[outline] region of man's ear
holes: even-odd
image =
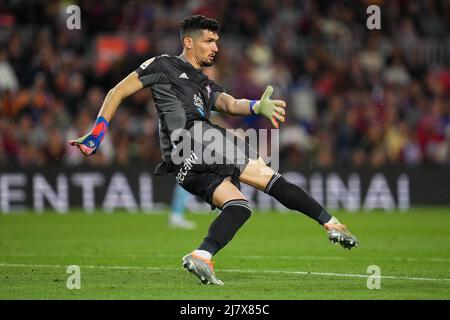
[[[183,40],[184,42],[184,46],[188,49],[192,49],[193,43],[193,39],[191,37],[187,36],[186,37],[185,36]]]

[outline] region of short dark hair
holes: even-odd
[[[179,25],[181,42],[185,36],[191,36],[194,32],[202,30],[208,30],[212,32],[218,32],[220,25],[217,20],[200,15],[194,15],[183,20]]]

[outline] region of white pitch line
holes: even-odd
[[[165,271],[169,271],[178,270],[180,269],[173,268],[151,267],[145,267],[123,266],[105,266],[85,265],[81,265],[80,268],[97,269],[105,269],[128,270],[144,270]],[[47,268],[65,268],[70,265],[59,265],[37,264],[16,264],[0,263],[0,267],[24,267]]]
[[[323,272],[292,271],[280,270],[263,270],[241,269],[223,269],[219,272],[242,273],[280,273],[294,275],[306,275],[329,276],[341,277],[362,278],[367,278],[372,275],[350,274],[346,274]],[[123,266],[105,266],[85,265],[80,266],[80,268],[99,269],[133,270],[169,271],[176,271],[181,270],[178,268],[164,267],[145,267]],[[415,277],[393,276],[371,276],[374,278],[386,279],[420,281],[450,281],[450,278],[435,278]],[[0,267],[24,267],[47,268],[64,268],[68,266],[62,265],[34,264],[18,264],[0,263]]]
[[[317,272],[294,271],[276,270],[254,270],[232,269],[226,269],[220,271],[227,272],[238,272],[253,273],[257,272],[268,273],[280,273],[296,275],[314,275],[327,276],[346,277],[363,278],[367,278],[370,276],[373,278],[387,279],[402,280],[425,281],[450,281],[450,279],[444,278],[435,278],[413,277],[391,276],[377,276],[354,274],[341,274],[337,273]]]

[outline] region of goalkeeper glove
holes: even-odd
[[[77,146],[84,155],[88,156],[96,153],[109,127],[109,123],[105,118],[101,116],[96,121],[94,127],[91,132],[82,137],[75,140],[70,140],[69,143],[72,146]]]
[[[273,87],[269,85],[266,89],[259,101],[254,100],[250,103],[250,107],[251,113],[256,114],[260,114],[268,118],[274,126],[275,128],[279,128],[278,120],[284,123],[285,119],[285,109],[286,105],[285,101],[281,100],[271,100],[270,97],[273,91]]]

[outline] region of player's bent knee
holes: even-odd
[[[261,157],[256,160],[252,160],[241,174],[239,178],[241,182],[248,184],[259,189],[260,190],[264,190],[275,172],[268,166],[264,162]]]
[[[215,207],[222,208],[225,203],[231,200],[243,200],[247,201],[245,197],[240,191],[233,183],[228,180],[224,180],[216,189],[213,194],[212,200]]]

